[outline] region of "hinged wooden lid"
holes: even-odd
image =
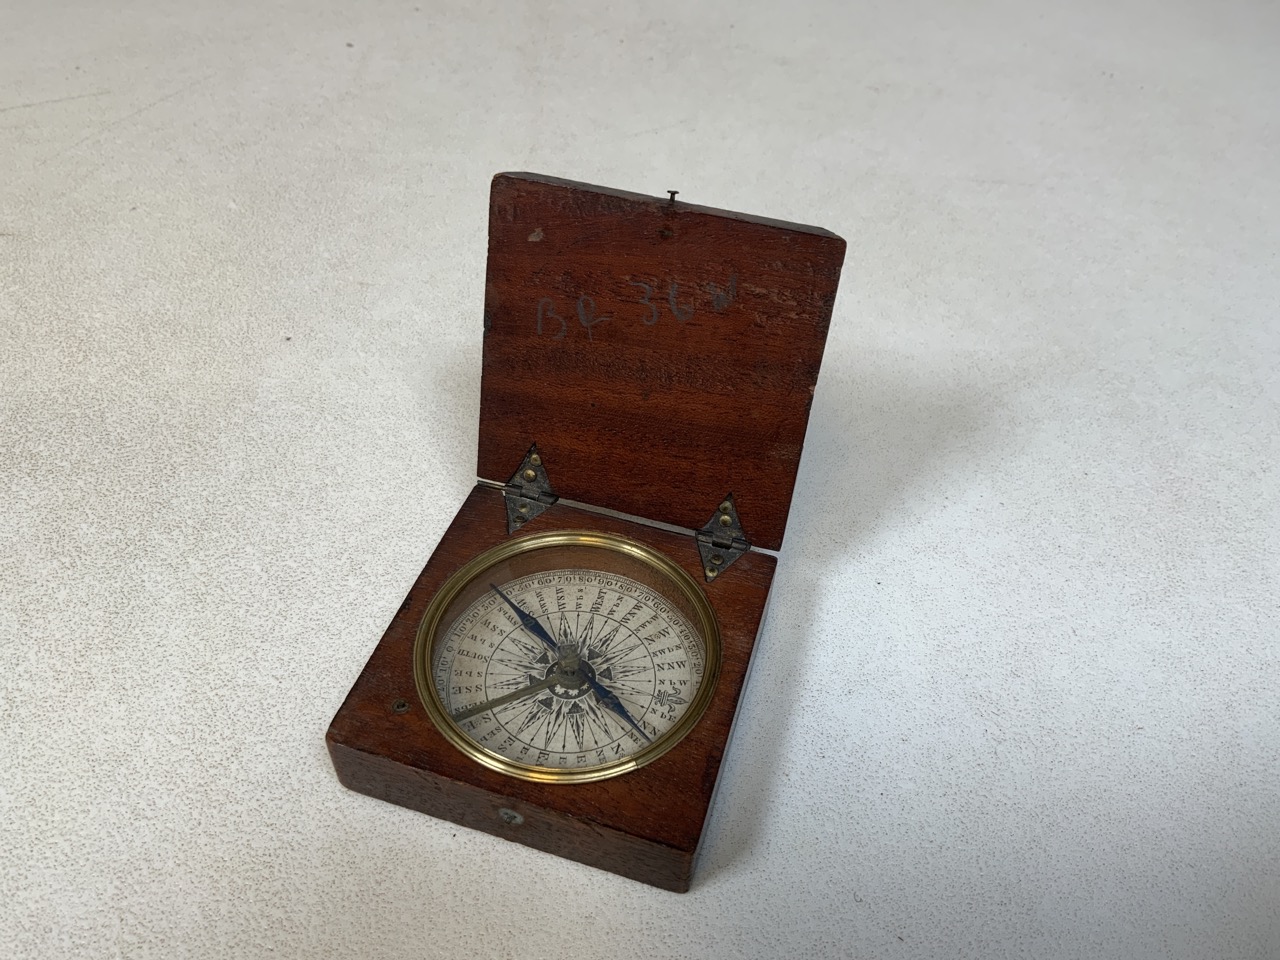
[[[844,241],[828,231],[525,173],[495,176],[491,193],[478,468],[480,478],[505,483],[536,441],[556,493],[566,498],[692,529],[702,527],[725,495],[732,491],[746,536],[758,547],[780,548],[845,249]]]

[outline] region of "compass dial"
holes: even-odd
[[[455,574],[428,609],[419,633],[415,662],[420,694],[434,721],[449,740],[483,764],[524,779],[581,782],[622,774],[658,757],[682,738],[697,720],[710,698],[719,661],[719,639],[713,614],[697,584],[668,558],[635,541],[596,533],[559,532],[518,539],[482,555]]]

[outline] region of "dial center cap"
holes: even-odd
[[[558,680],[549,690],[555,697],[565,700],[575,700],[584,696],[590,691],[589,680],[595,680],[595,669],[585,660],[578,657],[576,669],[566,671],[562,661],[553,662],[545,669],[544,676],[548,680],[555,676]]]

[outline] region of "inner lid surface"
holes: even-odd
[[[732,491],[745,533],[753,545],[780,548],[845,249],[844,240],[823,230],[529,174],[514,173],[495,176],[491,194],[478,461],[479,477],[506,483],[535,442],[556,493],[569,499],[693,529],[703,527],[725,495]]]

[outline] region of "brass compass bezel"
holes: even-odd
[[[484,551],[455,571],[431,600],[417,629],[413,655],[414,679],[420,699],[434,725],[448,742],[479,764],[508,776],[535,782],[567,784],[596,782],[628,773],[657,760],[684,739],[703,716],[714,694],[722,659],[721,638],[717,618],[705,594],[693,578],[670,558],[640,541],[610,533],[566,529],[520,537]],[[441,622],[457,597],[491,569],[518,556],[566,546],[601,552],[601,566],[592,565],[588,568],[618,575],[607,566],[610,555],[630,558],[655,575],[650,587],[675,607],[693,611],[692,625],[699,631],[704,645],[704,669],[701,683],[687,711],[673,727],[630,756],[596,766],[567,769],[519,763],[481,746],[460,728],[447,711],[431,677],[436,643],[453,624]]]

